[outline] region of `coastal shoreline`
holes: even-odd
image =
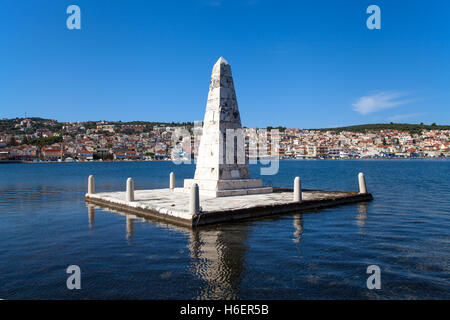
[[[98,160],[82,161],[36,161],[14,160],[0,160],[0,164],[34,164],[57,163],[123,163],[146,162],[173,162],[173,160],[118,160],[102,161]],[[332,158],[326,159],[279,159],[279,161],[350,161],[363,161],[386,160],[413,160],[446,160],[450,159],[450,157],[433,157],[435,158],[427,157],[415,157],[403,158],[383,157],[378,158],[352,158],[336,159]],[[193,160],[191,164],[195,163]]]

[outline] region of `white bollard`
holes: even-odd
[[[200,208],[199,203],[200,202],[199,195],[199,188],[197,183],[193,183],[191,187],[190,200],[190,214],[195,215],[199,213],[200,212]]]
[[[126,184],[126,201],[129,202],[134,201],[134,182],[132,178],[128,178]]]
[[[302,202],[302,196],[301,181],[299,177],[295,177],[294,182],[294,202]]]
[[[95,180],[93,175],[90,175],[88,179],[88,194],[94,194],[95,192]]]
[[[175,187],[175,176],[173,172],[171,172],[170,175],[170,189],[174,189]]]
[[[366,184],[364,175],[361,171],[358,175],[359,187],[359,193],[362,194],[366,194],[367,192]]]

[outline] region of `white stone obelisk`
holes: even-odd
[[[263,187],[261,179],[250,179],[250,173],[247,156],[245,150],[245,143],[230,65],[222,56],[214,66],[212,71],[208,97],[196,167],[194,179],[185,179],[184,188],[188,191],[193,183],[198,183],[200,193],[213,196],[224,196],[244,194],[267,193],[272,191],[272,187]]]
[[[195,175],[195,179],[209,179],[214,180],[239,178],[244,179],[250,177],[248,161],[240,164],[235,163],[229,164],[226,160],[226,138],[224,135],[227,129],[241,129],[242,127],[231,71],[231,67],[223,57],[220,57],[213,68],[210,85],[206,110],[204,118],[203,129],[198,156]]]

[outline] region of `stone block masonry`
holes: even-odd
[[[221,56],[214,66],[212,71],[202,134],[197,161],[194,179],[186,179],[184,183],[185,192],[189,192],[190,187],[195,183],[199,186],[200,194],[219,197],[263,193],[269,193],[273,191],[272,187],[263,187],[261,179],[251,179],[247,156],[245,152],[244,140],[240,115],[238,107],[230,64]]]

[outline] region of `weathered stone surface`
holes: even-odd
[[[118,210],[137,213],[175,222],[174,219],[182,224],[192,226],[199,224],[213,223],[288,212],[297,212],[305,210],[317,209],[336,205],[364,201],[369,201],[373,198],[371,194],[360,194],[356,192],[321,191],[302,190],[301,197],[303,201],[300,203],[293,200],[293,189],[284,191],[261,194],[248,194],[227,198],[212,196],[204,196],[199,198],[199,214],[192,214],[190,206],[190,194],[182,191],[180,187],[174,190],[168,189],[136,190],[134,201],[129,202],[126,198],[126,192],[103,192],[92,194],[85,194],[86,202]]]
[[[126,184],[126,201],[129,202],[134,201],[134,182],[132,178],[128,178]]]
[[[169,187],[170,189],[174,189],[175,187],[175,176],[173,172],[171,172],[169,176]]]
[[[294,197],[293,197],[295,202],[301,202],[302,200],[301,183],[301,181],[299,177],[295,177],[294,182]]]
[[[364,175],[361,171],[358,175],[359,187],[359,193],[363,194],[367,193],[367,189]]]
[[[200,209],[199,188],[197,184],[195,183],[191,186],[190,195],[190,209],[189,211],[191,215],[194,215],[199,214],[200,210]]]
[[[231,71],[231,67],[225,59],[221,56],[214,66],[212,72],[202,134],[197,161],[194,179],[186,179],[183,186],[188,191],[193,183],[198,183],[201,195],[227,196],[225,195],[248,194],[245,189],[254,189],[251,191],[265,193],[272,192],[272,188],[268,187],[263,188],[261,179],[250,179],[250,172],[248,164],[248,159],[245,152],[245,147],[241,121]],[[221,192],[235,189],[243,189],[235,192]],[[227,180],[230,183],[222,183]]]
[[[88,179],[88,193],[90,194],[94,194],[95,192],[95,180],[93,175],[90,175]]]

